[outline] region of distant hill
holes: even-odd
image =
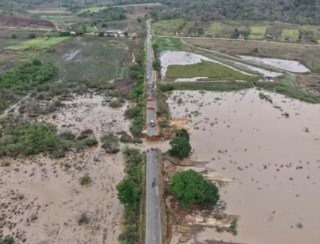
[[[159,7],[151,12],[153,17],[157,19],[161,19],[182,18],[202,21],[217,20],[272,20],[270,21],[276,20],[286,22],[304,24],[320,24],[320,0],[159,0],[155,1],[151,0],[115,0],[114,2],[121,4],[134,3],[159,2],[165,5],[165,7]]]

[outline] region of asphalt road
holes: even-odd
[[[147,88],[147,92],[148,98],[154,98],[156,86],[156,81],[154,78],[154,74],[153,65],[154,55],[152,45],[152,41],[151,22],[149,19],[146,24],[147,24],[146,50],[146,55],[147,61],[146,59]],[[149,122],[151,121],[155,121],[153,122],[157,123],[156,119],[157,119],[156,114],[156,102],[154,101],[149,101],[148,99],[147,104],[147,111],[146,115],[147,121],[147,135],[150,137],[157,136],[158,134],[158,128],[157,124],[154,126]],[[154,109],[149,109],[152,108]]]
[[[147,174],[146,179],[146,240],[146,244],[163,244],[162,240],[161,221],[161,215],[160,200],[158,182],[158,169],[157,154],[156,150],[149,149],[147,152],[147,163],[146,170]]]

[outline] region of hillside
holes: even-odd
[[[320,2],[316,0],[271,0],[267,1],[259,0],[200,0],[196,1],[190,0],[177,0],[173,1],[167,0],[150,1],[142,0],[116,0],[115,2],[120,4],[143,2],[159,2],[165,5],[164,7],[160,7],[153,9],[151,13],[154,19],[161,19],[182,18],[201,21],[218,20],[276,20],[286,22],[304,24],[320,24]]]

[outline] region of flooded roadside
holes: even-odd
[[[320,187],[320,181],[318,176],[320,172],[320,157],[319,153],[320,143],[320,105],[313,105],[286,98],[281,95],[263,92],[272,98],[272,102],[260,98],[258,90],[249,90],[235,93],[200,93],[196,91],[173,92],[168,101],[173,118],[191,118],[191,143],[194,150],[193,157],[198,160],[209,161],[201,170],[207,169],[211,174],[232,179],[233,183],[225,184],[220,187],[221,199],[226,202],[226,213],[240,216],[237,229],[238,234],[234,236],[230,233],[218,233],[213,229],[208,228],[189,243],[199,242],[204,244],[206,240],[216,240],[231,241],[241,243],[265,244],[270,243],[316,243],[320,236],[317,230],[317,221],[320,217],[317,207],[320,202],[320,198],[317,193]],[[175,101],[179,98],[179,104]]]

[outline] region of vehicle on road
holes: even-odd
[[[149,110],[155,110],[155,108],[150,106],[146,108]]]
[[[148,101],[154,101],[154,99],[152,98],[148,98]]]
[[[149,124],[151,127],[155,127],[155,121],[154,120],[150,120]]]

